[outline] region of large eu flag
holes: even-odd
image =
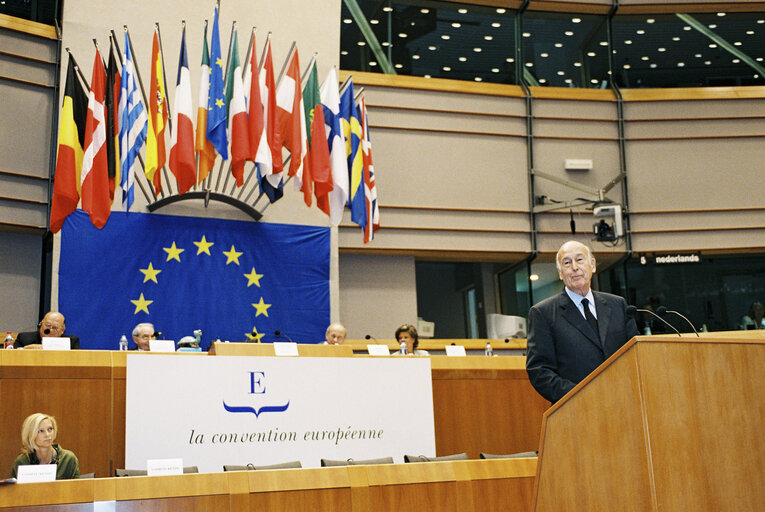
[[[137,213],[112,212],[108,223],[100,231],[91,224],[86,213],[78,210],[66,219],[62,232],[59,271],[59,310],[66,316],[67,332],[79,336],[84,349],[117,349],[120,336],[125,333],[130,341],[134,325],[150,321],[165,339],[177,340],[202,329],[203,348],[215,339],[241,341],[255,337],[263,342],[289,341],[316,343],[322,339],[330,319],[329,288],[330,228]]]

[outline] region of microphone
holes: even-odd
[[[663,316],[667,313],[671,313],[679,316],[682,318],[690,325],[697,337],[701,337],[700,336],[695,327],[692,323],[688,318],[677,311],[672,310],[668,310],[665,306],[659,306],[657,309],[657,315]]]
[[[274,335],[278,338],[282,337],[286,338],[289,342],[293,342],[293,340],[287,335],[283,333],[279,330],[275,330],[274,333]]]
[[[675,332],[681,337],[682,337],[681,333],[677,329],[662,318],[652,311],[645,309],[641,309],[629,304],[626,309],[626,314],[630,317],[634,317],[636,312],[647,313],[655,317],[670,328]]]
[[[367,334],[366,336],[365,334],[365,339],[368,340],[372,340],[376,342],[377,341],[375,337],[374,337],[369,334]]]
[[[44,329],[43,333],[46,335],[50,334],[51,330],[52,329],[47,328],[45,329]]]

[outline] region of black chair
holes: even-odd
[[[436,457],[429,457],[422,455],[418,456],[412,455],[404,455],[404,459],[405,463],[422,462],[448,461],[455,460],[468,460],[469,458],[467,454],[463,452],[463,453],[449,455]]]
[[[379,458],[362,460],[356,460],[352,459],[342,460],[321,459],[321,467],[331,467],[355,465],[365,465],[388,464],[393,464],[394,462],[393,457],[383,457]]]
[[[115,469],[115,477],[145,476],[148,474],[146,470],[120,469]],[[198,473],[198,466],[189,466],[183,468],[183,473],[186,474]]]
[[[520,458],[524,458],[537,457],[539,452],[531,451],[526,452],[520,452],[512,454],[491,454],[480,452],[480,459],[497,459]]]
[[[251,464],[243,465],[223,465],[224,471],[236,471],[259,470],[302,468],[301,462],[299,461],[292,461],[269,465],[258,465],[258,466]]]

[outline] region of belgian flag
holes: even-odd
[[[80,178],[83,156],[83,150],[87,112],[88,96],[76,74],[76,63],[73,56],[69,54],[67,74],[59,126],[59,136],[52,202],[51,206],[50,229],[54,234],[60,230],[66,217],[76,209],[80,196]]]
[[[107,73],[107,83],[105,99],[107,130],[107,142],[106,140],[108,165],[109,187],[110,198],[113,202],[115,194],[115,188],[120,184],[120,169],[118,111],[120,99],[121,87],[121,78],[118,64],[115,58],[114,51],[114,42],[110,37],[110,46]]]

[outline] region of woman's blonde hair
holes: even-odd
[[[50,421],[54,430],[53,435],[54,441],[57,434],[57,423],[55,418],[50,415],[42,413],[34,413],[27,417],[22,424],[21,435],[23,450],[30,454],[35,452],[38,447],[35,442],[36,437],[41,423],[46,419]]]

